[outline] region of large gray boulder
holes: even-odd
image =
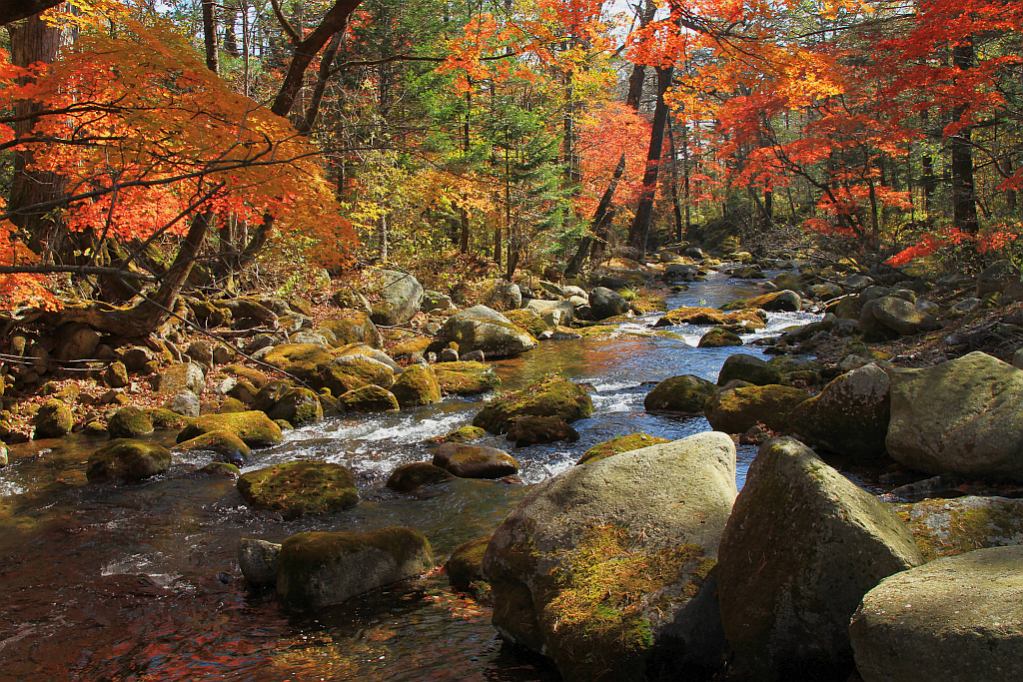
[[[517,309],[521,307],[523,299],[520,287],[516,284],[505,280],[500,280],[490,290],[487,295],[486,301],[489,306],[497,310],[504,311]]]
[[[613,290],[605,287],[596,287],[590,292],[588,299],[592,319],[597,320],[602,320],[624,314],[629,311],[629,304],[620,294]]]
[[[535,348],[538,343],[529,333],[518,327],[502,314],[482,305],[477,305],[455,314],[446,321],[437,338],[444,344],[454,342],[458,344],[459,352],[463,354],[475,351],[482,351],[487,358],[499,358],[515,356]]]
[[[881,339],[912,335],[936,329],[941,326],[926,308],[896,295],[890,295],[872,300],[863,305],[860,315],[860,328],[867,339]]]
[[[850,633],[858,671],[865,682],[976,682],[1016,682],[1023,677],[1023,547],[1001,547],[978,550],[957,556],[944,558],[887,578],[865,596],[850,625]]]
[[[717,554],[717,546],[735,496],[735,448],[729,437],[719,433],[703,433],[683,440],[626,452],[576,468],[538,485],[496,531],[484,558],[483,571],[493,590],[494,624],[504,637],[552,659],[565,680],[639,680],[652,671],[647,667],[655,657],[676,671],[715,665],[722,646],[710,578]]]
[[[553,300],[531,299],[526,306],[526,309],[537,313],[544,321],[553,326],[568,325],[574,320],[575,308],[571,302],[566,300]]]
[[[886,372],[873,363],[839,376],[828,384],[820,394],[799,404],[789,416],[790,430],[810,444],[832,453],[854,459],[878,458],[884,454],[890,414],[890,381]]]
[[[239,542],[238,555],[239,566],[244,577],[249,584],[255,586],[273,585],[276,581],[281,545],[263,540],[248,538],[241,538]]]
[[[847,623],[865,593],[883,578],[923,562],[911,534],[890,509],[817,458],[809,448],[791,437],[766,442],[751,466],[724,533],[719,549],[718,584],[722,624],[742,679],[773,680],[804,679],[841,673],[852,666]]]
[[[374,284],[374,292],[379,298],[372,308],[371,318],[374,323],[391,326],[403,324],[407,322],[419,311],[424,293],[424,289],[415,277],[407,273],[388,270],[377,270]]]
[[[730,355],[723,364],[718,377],[717,384],[722,387],[735,380],[739,380],[758,385],[780,384],[782,380],[782,375],[779,368],[758,357],[743,353]]]
[[[892,376],[891,401],[891,419],[886,442],[891,457],[909,468],[932,474],[955,474],[972,477],[1023,481],[1023,371],[979,351],[931,368],[896,370]]]

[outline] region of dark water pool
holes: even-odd
[[[490,611],[448,590],[444,576],[436,573],[345,604],[313,619],[288,617],[268,595],[248,593],[233,561],[239,537],[249,536],[278,541],[300,530],[372,528],[398,524],[418,528],[429,537],[440,560],[460,543],[490,532],[524,493],[526,488],[497,482],[457,481],[425,500],[400,497],[382,489],[383,480],[397,464],[428,458],[423,441],[470,422],[479,402],[454,400],[397,415],[335,419],[289,433],[285,444],[256,454],[252,467],[299,458],[319,458],[347,464],[355,471],[364,499],[356,509],[329,517],[288,522],[246,509],[230,481],[199,477],[191,473],[207,459],[178,460],[168,475],[138,486],[85,486],[84,462],[97,443],[78,439],[19,447],[11,465],[0,474],[0,679],[25,680],[555,680],[553,673],[503,647],[489,623]],[[582,436],[578,443],[516,449],[528,484],[570,468],[586,448],[608,438],[638,431],[675,439],[709,429],[705,420],[656,417],[643,413],[642,400],[653,382],[686,372],[714,380],[723,360],[736,349],[696,349],[700,329],[671,328],[672,337],[653,332],[648,319],[624,326],[611,338],[550,342],[521,358],[497,363],[506,387],[515,388],[555,371],[592,386],[595,416],[575,425]],[[716,305],[757,292],[753,284],[716,277],[670,299],[670,305]],[[762,336],[814,318],[807,314],[777,314]],[[740,447],[738,481],[741,486],[754,450]],[[760,355],[754,345],[741,351]]]

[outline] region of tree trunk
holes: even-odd
[[[342,32],[338,32],[331,39],[326,48],[320,64],[315,85],[302,122],[298,127],[299,132],[305,135],[309,135],[314,127],[322,101],[331,73],[331,69],[341,44]]]
[[[18,20],[28,18],[39,13],[62,4],[63,0],[6,0],[0,8],[0,25],[5,25]]]
[[[218,45],[218,30],[216,13],[215,0],[202,0],[202,13],[205,56],[206,64],[209,70],[215,73],[219,73]]]
[[[591,223],[593,235],[598,239],[602,237],[601,233],[609,222],[609,217],[612,213],[612,201],[626,166],[626,156],[622,154],[615,169],[610,182],[598,205]],[[581,240],[576,252],[567,266],[565,272],[565,277],[574,277],[581,271],[582,267],[594,246],[594,236],[588,235]]]
[[[972,149],[972,126],[966,126],[950,139],[951,155],[952,191],[954,226],[964,232],[975,233],[979,231],[979,227],[974,178],[974,169]],[[973,68],[975,57],[972,39],[954,47],[953,52],[953,62],[956,67],[965,70]],[[956,108],[952,115],[956,121],[966,113],[966,106]]]
[[[683,222],[679,191],[679,178],[677,158],[678,152],[676,146],[672,120],[669,115],[667,123],[667,130],[669,142],[670,160],[670,191],[673,209],[673,217],[675,229],[675,239],[678,243],[683,241],[685,233]]]
[[[652,221],[666,126],[668,114],[668,108],[663,97],[670,86],[674,71],[672,67],[657,69],[658,81],[658,95],[657,99],[640,199],[636,214],[629,232],[628,245],[639,252],[641,257],[645,255]]]

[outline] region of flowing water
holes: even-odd
[[[388,473],[401,463],[429,459],[424,441],[472,421],[479,401],[450,400],[412,412],[334,419],[288,433],[285,444],[255,453],[251,468],[304,457],[346,463],[356,474],[363,500],[356,508],[332,516],[287,522],[246,508],[230,480],[204,477],[193,473],[209,459],[177,457],[170,473],[138,486],[86,486],[83,463],[99,442],[78,438],[19,446],[0,475],[0,679],[35,680],[556,680],[553,672],[502,645],[489,622],[489,610],[451,591],[439,572],[359,598],[311,618],[285,615],[269,594],[248,592],[233,559],[240,536],[279,541],[295,532],[313,529],[369,529],[392,525],[409,525],[427,534],[440,560],[460,543],[489,533],[524,494],[527,487],[500,482],[457,480],[420,499],[396,495],[382,487]],[[581,436],[579,443],[533,446],[513,451],[529,484],[570,468],[585,449],[603,440],[638,431],[673,439],[710,429],[703,418],[678,419],[644,414],[643,398],[654,382],[683,373],[714,380],[725,358],[737,349],[697,349],[701,328],[671,327],[672,336],[652,332],[653,317],[622,326],[612,337],[549,342],[520,358],[496,363],[506,388],[517,388],[555,371],[593,387],[594,416],[575,425]],[[716,276],[668,299],[670,307],[719,304],[758,292],[753,284]],[[768,328],[746,341],[816,318],[807,313],[771,314]],[[738,480],[741,487],[754,449],[740,446]],[[741,351],[759,356],[759,347],[746,345]],[[487,443],[508,449],[507,442],[496,438]]]

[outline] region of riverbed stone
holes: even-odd
[[[728,312],[706,307],[683,307],[669,311],[655,323],[657,327],[686,325],[703,326],[727,326],[748,331],[753,331],[764,328],[766,324],[766,315],[758,310],[750,309]]]
[[[262,411],[239,412],[204,415],[189,422],[178,435],[176,441],[180,443],[213,431],[226,431],[235,435],[251,448],[268,447],[280,443],[284,438],[279,426]]]
[[[989,547],[1023,545],[1023,499],[1013,499],[1001,497],[965,496],[952,499],[928,499],[908,504],[896,504],[894,510],[910,529],[924,558],[930,560],[944,556],[949,556]]]
[[[908,529],[888,507],[819,459],[809,448],[792,438],[775,439],[762,446],[748,473],[721,540],[717,576],[722,623],[741,679],[773,680],[808,679],[816,675],[824,679],[843,679],[853,665],[848,633],[848,622],[864,594],[887,576],[920,564],[923,560]]]
[[[155,443],[131,439],[117,439],[96,451],[89,457],[86,468],[86,477],[91,482],[138,482],[167,471],[171,465],[171,452],[163,446]]]
[[[481,427],[494,434],[502,434],[507,432],[513,418],[526,415],[545,416],[556,416],[569,423],[591,416],[593,412],[593,405],[586,388],[561,377],[553,376],[540,381],[522,390],[505,394],[488,401],[473,421],[473,425]]]
[[[438,342],[443,345],[456,343],[460,353],[465,353],[478,350],[483,351],[486,357],[501,358],[517,356],[536,347],[537,342],[531,335],[511,322],[506,316],[483,305],[478,305],[456,313],[447,320],[438,335]]]
[[[366,532],[339,531],[335,532],[305,532],[294,535],[284,541],[279,559],[276,586],[277,595],[288,608],[303,611],[314,610],[337,604],[374,589],[422,574],[432,568],[433,560],[429,542],[421,533],[405,527],[389,527]]]
[[[192,418],[200,416],[201,410],[201,404],[198,395],[189,390],[183,390],[172,397],[167,405],[173,411],[184,416]]]
[[[245,580],[251,585],[259,587],[276,584],[278,566],[282,545],[262,540],[250,538],[241,538],[239,542],[238,555],[238,563]]]
[[[375,348],[381,348],[383,344],[382,335],[366,311],[354,309],[342,309],[331,312],[330,317],[319,323],[318,329],[328,332],[330,345],[337,347],[355,343],[362,343]]]
[[[422,487],[439,484],[453,479],[454,475],[447,470],[429,462],[412,462],[397,467],[390,475],[386,483],[386,487],[397,492],[406,493],[412,493]]]
[[[493,284],[486,296],[486,304],[495,310],[502,311],[514,310],[521,307],[523,302],[523,297],[520,288],[517,284],[505,280],[501,280]]]
[[[539,338],[547,332],[551,332],[557,327],[547,322],[537,313],[533,310],[523,308],[515,310],[505,311],[503,314],[508,320],[534,337]]]
[[[378,270],[371,274],[374,280],[373,291],[379,299],[372,305],[371,319],[374,323],[389,326],[405,324],[420,310],[424,289],[417,279],[410,274],[392,270]]]
[[[736,346],[742,346],[743,342],[740,336],[729,329],[725,327],[714,327],[705,333],[700,339],[698,343],[698,347],[703,348],[714,348]]]
[[[487,436],[487,432],[482,428],[470,425],[465,425],[446,434],[435,439],[434,442],[441,443],[449,442],[458,443],[467,443],[481,439]]]
[[[500,386],[501,381],[492,367],[483,363],[463,361],[459,362],[443,363],[433,366],[437,380],[443,394],[448,395],[475,395],[488,392]]]
[[[493,447],[458,443],[443,443],[433,448],[433,464],[460,478],[472,478],[495,479],[518,473],[519,464],[515,458],[502,450]]]
[[[931,474],[954,474],[978,478],[1023,481],[1023,411],[1019,408],[1023,400],[1023,372],[985,353],[978,351],[928,369],[897,369],[892,374],[891,399],[891,419],[886,442],[891,457],[907,467]]]
[[[445,564],[445,572],[448,577],[450,585],[457,590],[464,592],[476,592],[481,584],[485,582],[482,566],[484,556],[491,537],[489,535],[471,540],[458,546],[453,552]]]
[[[794,408],[809,397],[808,393],[802,389],[779,385],[741,386],[734,388],[721,390],[709,399],[705,406],[705,415],[713,429],[731,433],[744,433],[759,423],[774,431],[783,431],[788,425],[788,416]]]
[[[137,438],[149,435],[154,432],[154,426],[148,414],[140,408],[132,406],[128,406],[117,410],[108,420],[107,431],[111,439],[126,438]]]
[[[399,411],[400,406],[395,395],[386,389],[375,385],[369,385],[347,392],[339,397],[339,406],[348,412],[359,412],[366,413]]]
[[[1023,567],[1023,546],[981,549],[957,556],[946,557],[889,577],[866,594],[849,627],[858,671],[864,682],[915,682],[922,679],[931,682],[1010,682],[1023,678]]]
[[[867,340],[880,340],[911,335],[940,328],[940,325],[930,313],[902,297],[891,295],[872,300],[863,305],[860,315],[860,329]]]
[[[495,625],[504,638],[551,658],[565,680],[639,680],[658,672],[649,668],[656,659],[677,674],[716,665],[722,642],[708,577],[715,563],[719,539],[735,497],[735,448],[729,437],[719,433],[705,433],[679,441],[628,452],[572,469],[538,485],[496,531],[485,553],[483,571],[492,588]]]
[[[870,364],[837,377],[818,394],[795,407],[789,416],[789,430],[811,445],[832,453],[857,460],[876,459],[884,456],[890,416],[890,381],[887,373],[875,364]]]
[[[256,397],[256,407],[265,412],[273,420],[282,419],[297,427],[321,421],[324,416],[324,410],[318,395],[310,389],[303,387],[298,387],[282,382],[270,382],[260,390]]]
[[[738,380],[758,385],[782,384],[782,371],[775,365],[755,356],[743,353],[739,353],[727,357],[720,370],[717,381],[717,386],[724,386],[733,381]]]
[[[234,433],[226,430],[213,430],[175,445],[174,450],[184,452],[206,451],[215,453],[224,461],[236,464],[242,463],[247,460],[251,453],[249,446]]]
[[[766,293],[758,296],[734,301],[722,306],[722,310],[731,311],[749,309],[760,309],[772,312],[798,312],[802,306],[802,299],[796,291],[784,290]]]
[[[670,442],[669,439],[654,436],[644,433],[633,433],[606,441],[593,446],[586,451],[576,464],[581,465],[602,460],[622,453]]]
[[[548,324],[554,326],[568,326],[575,320],[575,308],[571,302],[566,300],[557,300],[531,299],[526,306],[527,309],[535,312]]]
[[[103,381],[108,387],[116,389],[128,386],[130,382],[127,369],[124,363],[120,361],[115,361],[110,364],[103,373]]]
[[[407,368],[398,376],[390,390],[397,399],[400,406],[406,408],[433,404],[441,401],[441,389],[434,371],[431,367],[424,365],[412,365]]]
[[[238,490],[247,503],[256,508],[279,512],[287,519],[310,515],[330,513],[350,508],[357,504],[359,497],[351,472],[342,465],[312,460],[299,460],[272,466],[243,474],[237,484]]]
[[[70,433],[74,425],[74,417],[72,411],[65,403],[58,399],[53,398],[44,402],[40,407],[33,420],[35,438],[62,438]]]
[[[692,375],[684,375],[669,378],[659,383],[646,397],[643,404],[648,413],[668,413],[689,416],[703,414],[705,405],[709,399],[715,395],[716,391],[714,384],[702,378]]]
[[[552,443],[561,441],[568,442],[576,442],[579,438],[578,432],[562,418],[555,416],[523,415],[511,419],[506,437],[518,447],[522,447],[530,445]]]
[[[611,289],[604,287],[596,287],[588,294],[588,301],[590,308],[590,317],[594,320],[601,320],[622,315],[628,312],[630,308],[629,304],[622,295]]]

